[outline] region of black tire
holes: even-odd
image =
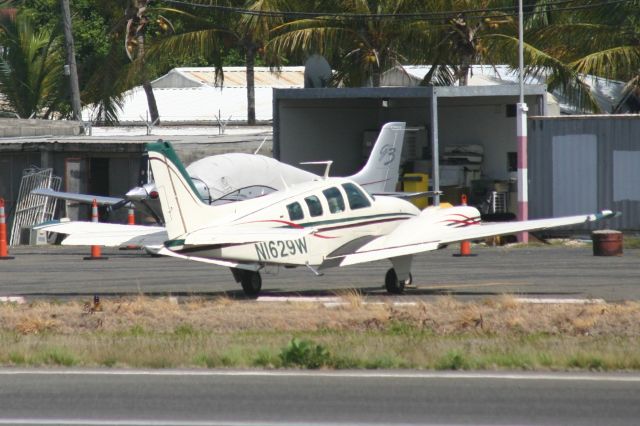
[[[405,281],[399,281],[396,274],[395,270],[392,268],[387,271],[385,278],[385,286],[388,293],[395,294],[402,294],[404,290],[405,285]]]
[[[241,285],[244,292],[246,296],[252,298],[256,298],[260,292],[262,283],[260,273],[256,271],[248,271],[244,270],[246,271],[242,271],[241,281]]]

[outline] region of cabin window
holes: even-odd
[[[345,210],[345,206],[343,197],[341,193],[338,188],[334,187],[323,190],[323,194],[325,195],[331,213],[337,213],[341,212]]]
[[[290,220],[293,221],[300,220],[304,218],[304,214],[301,205],[297,202],[295,202],[288,205],[287,204],[287,209],[289,216]]]
[[[313,217],[320,216],[323,214],[323,211],[321,203],[317,196],[310,196],[305,198],[305,201],[308,207],[310,215]]]
[[[346,193],[350,208],[353,210],[368,207],[371,205],[369,200],[367,197],[358,187],[351,183],[346,183],[342,185]]]

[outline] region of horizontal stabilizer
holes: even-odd
[[[38,188],[31,191],[32,194],[45,196],[84,203],[91,204],[94,199],[99,206],[110,206],[126,201],[122,198],[84,194],[74,193],[55,191],[49,188]]]
[[[48,222],[32,227],[36,230],[44,230],[48,232],[54,232],[69,235],[61,244],[66,245],[97,245],[111,247],[116,247],[130,245],[150,246],[151,245],[160,245],[168,239],[165,228],[152,226],[115,224],[94,222],[78,221],[56,221],[54,222]]]

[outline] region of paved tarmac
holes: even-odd
[[[627,250],[622,257],[593,257],[590,245],[579,247],[473,247],[475,257],[461,258],[452,256],[458,249],[454,247],[415,256],[413,268],[414,287],[406,289],[405,299],[414,297],[427,298],[447,294],[462,298],[481,298],[495,295],[510,294],[536,298],[601,298],[609,301],[640,300],[640,250]],[[102,250],[110,259],[101,261],[86,261],[82,258],[88,254],[88,247],[28,246],[9,250],[16,259],[0,261],[0,296],[15,296],[55,298],[82,297],[95,295],[163,295],[215,297],[224,294],[241,297],[240,286],[234,282],[228,269],[206,264],[162,257],[152,257],[138,251]],[[383,288],[384,276],[391,263],[386,261],[329,270],[318,278],[307,268],[270,270],[276,274],[263,274],[263,295],[289,296],[294,295],[314,296],[331,295],[342,290],[354,288],[369,296],[389,297]]]
[[[375,371],[371,372],[291,372],[162,370],[150,371],[116,370],[81,371],[77,370],[6,370],[0,370],[0,424],[119,425],[289,425],[297,424],[334,425],[394,424],[457,425],[636,425],[640,416],[640,377],[636,375],[562,374],[447,373]]]

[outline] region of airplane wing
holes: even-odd
[[[450,227],[446,226],[432,227],[433,231],[417,232],[421,229],[426,229],[426,220],[430,219],[425,215],[420,215],[406,221],[392,232],[369,241],[350,253],[327,258],[332,263],[337,261],[340,266],[344,266],[366,262],[414,254],[426,251],[435,250],[446,244],[498,235],[512,234],[517,232],[541,230],[575,224],[591,222],[615,216],[617,214],[608,210],[596,214],[513,222],[474,224],[458,227]]]
[[[64,245],[98,245],[112,247],[131,245],[149,246],[163,244],[168,238],[165,228],[153,226],[132,225],[128,225],[81,221],[53,221],[34,226],[33,229],[38,230],[44,230],[48,232],[55,232],[68,235],[62,243]]]
[[[104,205],[109,206],[124,202],[125,200],[121,198],[84,194],[74,193],[55,191],[48,188],[38,188],[31,191],[32,194],[46,196],[55,198],[68,200],[91,204],[95,198],[98,205]]]

